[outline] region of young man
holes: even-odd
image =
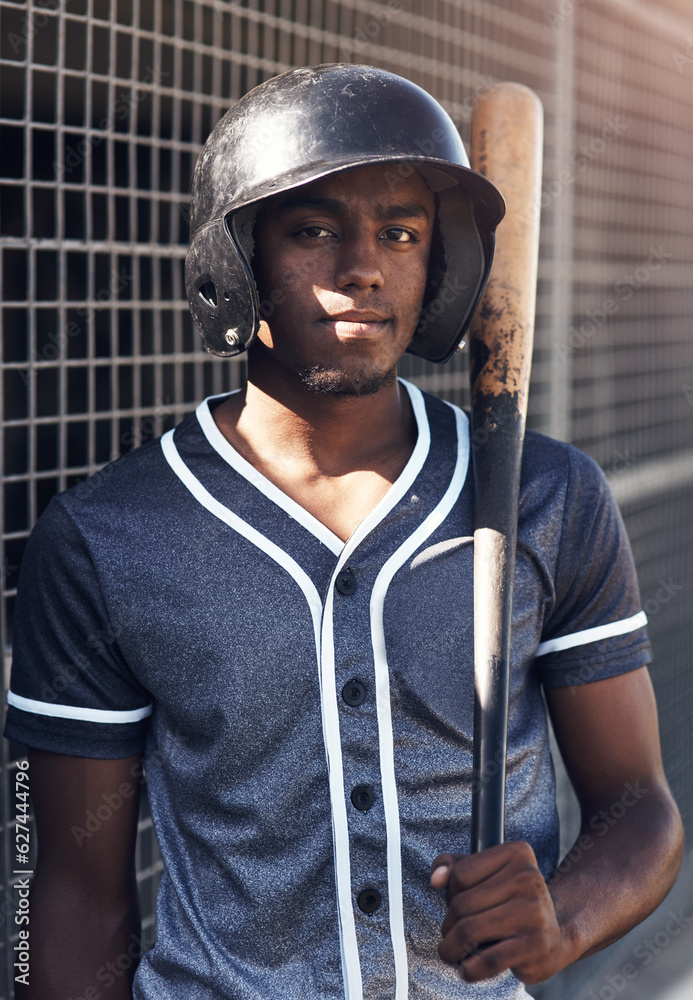
[[[138,915],[133,860],[141,752],[165,870],[158,899],[156,944],[138,965],[131,994],[139,1000],[311,998],[509,998],[621,936],[659,903],[676,877],[682,843],[680,820],[662,771],[643,617],[623,525],[600,470],[577,450],[530,433],[526,442],[520,515],[510,715],[506,844],[468,857],[472,764],[472,500],[466,415],[396,379],[396,364],[406,348],[438,361],[454,350],[484,287],[503,200],[486,180],[470,171],[455,128],[435,101],[405,80],[367,67],[339,65],[298,70],[268,82],[239,102],[214,131],[200,157],[193,189],[193,237],[187,269],[190,304],[208,348],[223,356],[248,349],[248,382],[244,391],[206,401],[174,431],[120,460],[107,475],[57,498],[36,527],[24,564],[7,735],[28,745],[41,853],[32,894],[31,985],[21,996],[129,998]],[[558,831],[541,684],[582,806],[581,860],[556,879]]]

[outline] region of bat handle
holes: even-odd
[[[504,842],[507,736],[508,669],[501,661],[491,661],[488,665],[488,676],[496,679],[496,685],[490,690],[484,708],[480,698],[475,693],[474,714],[474,724],[477,735],[474,748],[473,788],[471,822],[471,852],[476,853]]]
[[[505,787],[514,573],[517,536],[518,501],[524,419],[513,407],[514,400],[506,399],[502,419],[487,425],[495,427],[482,448],[472,452],[475,480],[474,586],[475,617],[474,622],[475,678],[474,717],[474,759],[472,792],[471,845],[472,854],[504,842]]]

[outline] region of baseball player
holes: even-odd
[[[468,856],[472,771],[472,497],[467,414],[396,378],[403,351],[442,362],[456,349],[485,286],[504,202],[494,186],[471,170],[453,122],[428,94],[400,77],[369,67],[338,64],[293,70],[246,94],[216,126],[200,156],[194,179],[187,285],[191,311],[209,350],[226,358],[247,351],[247,387],[206,401],[176,428],[54,500],[34,530],[23,564],[6,735],[28,746],[40,854],[31,899],[31,971],[16,995],[38,998],[170,1000],[415,1000],[525,997],[525,989],[621,936],[659,904],[675,878],[683,846],[680,819],[662,773],[654,699],[646,668],[650,655],[627,538],[604,477],[591,460],[570,446],[528,433],[523,460],[510,699],[506,844]],[[143,762],[164,871],[156,908],[156,944],[140,959],[133,849]],[[569,863],[559,868],[555,788],[541,688],[582,807],[583,827]]]

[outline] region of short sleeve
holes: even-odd
[[[22,561],[14,620],[13,663],[4,736],[29,747],[63,754],[106,759],[125,757],[142,751],[152,699],[131,672],[120,651],[88,544],[59,498],[54,498],[35,526]]]
[[[568,477],[555,572],[555,599],[551,613],[545,624],[536,656],[536,665],[544,687],[574,686],[611,677],[640,668],[651,661],[651,651],[646,629],[646,617],[641,605],[634,562],[623,520],[606,478],[594,461],[573,447],[568,447]]]

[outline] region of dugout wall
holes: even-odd
[[[595,457],[610,476],[631,534],[655,650],[653,676],[658,696],[666,769],[686,821],[693,821],[692,754],[687,736],[693,711],[693,687],[687,677],[688,650],[693,643],[693,516],[693,349],[691,342],[693,234],[693,18],[686,0],[384,0],[209,0],[0,0],[0,307],[2,311],[2,478],[0,607],[6,682],[17,574],[28,532],[51,496],[178,422],[202,396],[240,384],[244,365],[205,356],[187,313],[181,269],[188,238],[188,191],[197,151],[220,114],[252,86],[292,66],[336,60],[371,63],[408,76],[440,98],[467,140],[472,99],[496,80],[513,79],[535,88],[545,104],[546,134],[536,342],[529,425],[579,445]],[[565,973],[557,996],[611,999],[612,981],[627,960],[636,968],[622,995],[653,998],[684,964],[686,929],[645,962],[634,953],[665,926],[658,914],[621,943]],[[0,998],[11,998],[18,880],[14,821],[18,746],[3,757],[0,937]],[[460,403],[466,402],[466,356],[457,356],[442,369],[407,356],[401,370],[421,386]],[[145,803],[140,828],[138,867],[145,931],[151,940],[160,863]],[[687,862],[674,899],[684,908],[693,902],[692,873]]]

